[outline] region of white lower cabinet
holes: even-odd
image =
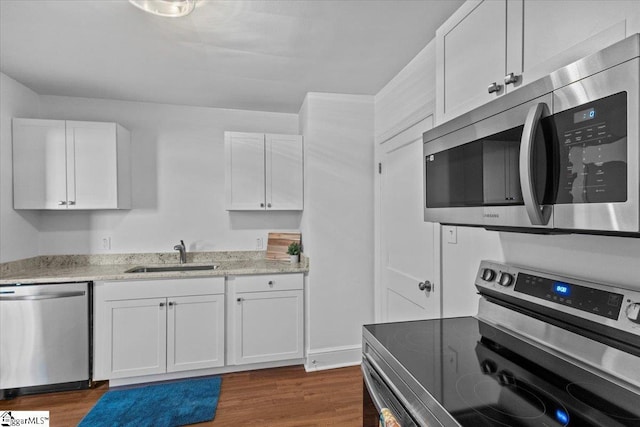
[[[93,380],[145,381],[144,376],[155,376],[186,371],[222,368],[226,371],[233,370],[229,365],[241,365],[256,364],[256,368],[265,367],[267,362],[298,363],[304,356],[304,279],[302,273],[242,276],[228,276],[225,293],[225,277],[94,282],[94,351]]]
[[[278,275],[263,275],[228,277],[228,291],[232,296],[229,301],[231,326],[228,333],[230,362],[237,365],[303,358],[304,354],[303,274],[280,274]]]
[[[171,372],[224,366],[224,295],[207,295],[203,296],[175,297],[170,299],[167,313],[167,371]]]
[[[96,282],[94,289],[94,380],[124,378],[224,366],[225,308],[224,277],[204,278],[128,281],[124,282]]]
[[[116,378],[163,373],[166,372],[166,298],[161,298],[110,301],[106,302],[107,328],[106,332],[111,350],[111,357],[109,371],[109,378]]]

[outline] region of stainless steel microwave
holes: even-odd
[[[576,232],[640,236],[640,87],[640,34],[636,34],[601,51],[562,68],[547,76],[424,133],[424,221],[484,227],[490,229],[536,232]]]

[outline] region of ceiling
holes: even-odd
[[[0,71],[19,81],[40,94],[114,99],[185,105],[297,113],[307,92],[326,92],[374,95],[418,53],[435,35],[435,30],[462,4],[464,0],[424,0],[420,1],[378,0],[264,0],[242,1],[199,0],[195,12],[184,18],[161,18],[141,11],[124,0],[0,0]]]

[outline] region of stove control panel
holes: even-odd
[[[520,273],[516,282],[514,290],[529,295],[540,298],[563,305],[573,307],[579,310],[616,320],[619,316],[624,296],[618,293],[605,291],[575,284],[568,282],[556,280],[525,273]]]
[[[514,299],[524,301],[600,323],[640,335],[640,291],[622,288],[554,274],[490,261],[482,261],[476,279],[475,284],[481,294],[500,298],[499,295],[510,298],[512,302],[518,303]]]
[[[627,306],[626,311],[626,315],[629,320],[635,323],[636,323],[640,324],[640,303],[631,303]]]

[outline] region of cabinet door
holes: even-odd
[[[504,81],[507,49],[507,0],[468,1],[459,9],[452,16],[436,33],[436,85],[436,107],[438,124],[485,103],[504,93]],[[503,86],[499,91],[489,94],[488,86],[494,82]]]
[[[267,210],[303,210],[303,150],[302,135],[285,135],[267,134],[265,138],[266,174],[266,204]]]
[[[117,157],[116,130],[115,123],[67,121],[67,172],[68,202],[69,208],[82,209],[106,209],[118,207]]]
[[[167,371],[171,372],[224,366],[224,294],[216,295],[177,297],[168,298],[167,335]]]
[[[528,83],[575,61],[600,50],[631,35],[638,30],[632,25],[640,21],[640,5],[639,1],[617,0],[602,1],[582,0],[563,1],[553,0],[525,0],[524,7],[523,57],[522,58],[524,83]]]
[[[234,342],[235,364],[244,364],[302,358],[303,354],[303,291],[273,291],[236,294],[236,301],[232,302],[235,312],[233,338]]]
[[[131,300],[111,301],[106,302],[107,329],[106,333],[110,340],[110,346],[111,362],[109,378],[120,378],[162,373],[166,372],[166,298],[151,298]]]
[[[65,122],[59,120],[13,119],[13,181],[14,209],[65,209],[67,200],[66,168]]]
[[[264,134],[229,132],[225,132],[225,172],[226,206],[227,210],[260,210],[265,209],[265,160],[264,153],[265,147]]]

